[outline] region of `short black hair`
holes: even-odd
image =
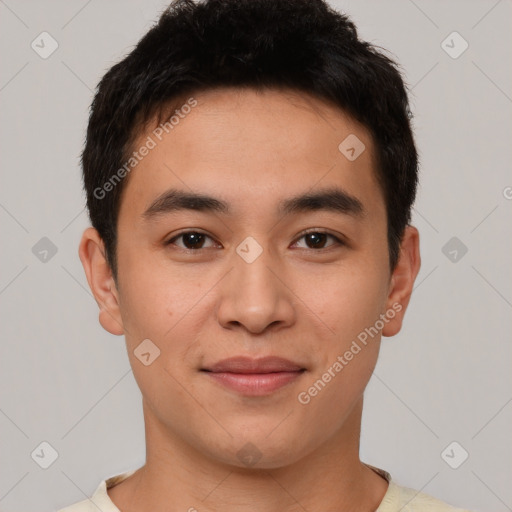
[[[83,179],[90,219],[105,244],[106,258],[117,282],[117,260],[116,256],[117,222],[123,190],[126,186],[127,167],[135,137],[150,120],[173,110],[183,98],[201,91],[224,87],[294,90],[329,102],[365,126],[372,136],[378,167],[375,171],[386,202],[390,270],[395,268],[405,227],[409,224],[418,182],[418,158],[410,122],[411,116],[406,88],[397,63],[377,47],[358,38],[357,29],[348,16],[335,10],[322,0],[176,0],[165,9],[158,21],[123,60],[113,66],[101,79],[92,103],[82,159]]]

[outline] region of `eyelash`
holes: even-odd
[[[309,248],[304,249],[309,250],[317,252],[327,251],[334,247],[338,246],[346,246],[347,244],[342,240],[338,237],[329,232],[316,229],[311,229],[307,231],[302,233],[296,240],[294,244],[309,234],[319,234],[326,235],[335,240],[335,244],[329,246],[324,248],[317,249]],[[201,231],[197,230],[191,230],[182,232],[163,243],[166,246],[173,245],[174,242],[185,235],[190,234],[200,234],[205,236],[213,240],[209,235]],[[179,247],[177,248],[183,252],[190,253],[196,253],[206,248],[190,249]]]

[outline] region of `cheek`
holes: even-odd
[[[198,351],[201,340],[200,332],[203,321],[213,309],[208,291],[212,286],[197,269],[195,272],[188,271],[185,275],[183,268],[161,268],[154,264],[142,264],[145,258],[134,259],[131,266],[125,260],[123,269],[119,266],[122,278],[120,299],[121,303],[121,313],[126,330],[126,344],[135,370],[141,365],[134,357],[134,353],[143,340],[149,339],[154,343],[160,352],[156,362],[174,375],[182,373],[186,367],[186,361],[197,360],[188,353]]]
[[[127,327],[125,336],[127,350],[134,376],[143,396],[155,414],[183,408],[183,404],[189,397],[180,384],[190,359],[189,352],[197,349],[198,338],[193,330],[197,328],[197,315],[203,308],[198,303],[198,290],[183,285],[178,278],[170,276],[164,277],[153,267],[134,267],[123,273],[124,284],[121,300],[123,322]],[[144,356],[149,353],[149,357]]]
[[[350,268],[341,266],[314,276],[307,280],[302,279],[298,280],[294,289],[297,295],[314,314],[310,317],[316,322],[322,325],[326,335],[345,342],[351,340],[367,327],[373,325],[378,318],[386,302],[387,294],[387,274],[382,271],[382,265],[378,266],[376,262],[369,261]]]
[[[326,334],[321,345],[322,349],[316,352],[317,366],[303,388],[300,403],[308,411],[303,420],[310,423],[310,428],[315,429],[315,418],[322,417],[327,431],[333,433],[341,427],[342,423],[363,394],[377,362],[380,345],[380,333],[369,330],[375,325],[384,306],[386,297],[385,279],[376,272],[368,271],[349,275],[340,273],[339,278],[333,277],[321,292],[315,293],[311,297],[319,312],[323,324],[328,325],[332,331],[323,330]]]
[[[199,282],[191,282],[187,283],[180,268],[171,269],[171,267],[161,268],[151,260],[151,255],[140,250],[138,254],[132,254],[128,249],[119,260],[120,291],[121,311],[124,323],[128,331],[127,338],[135,339],[141,337],[164,341],[170,335],[169,330],[182,319],[193,304],[200,296]]]

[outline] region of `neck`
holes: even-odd
[[[146,464],[127,479],[107,492],[118,508],[124,512],[135,510],[139,512],[174,510],[209,512],[221,511],[228,512],[302,512],[306,510],[336,510],[366,512],[374,512],[378,507],[388,487],[387,482],[359,460],[359,444],[362,404],[362,397],[348,416],[341,429],[312,453],[290,465],[271,469],[242,468],[212,460],[179,439],[171,436],[144,405],[144,412],[146,432]]]

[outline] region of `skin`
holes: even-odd
[[[300,93],[272,90],[261,92],[223,88],[195,95],[198,104],[131,172],[123,194],[118,224],[118,280],[116,284],[105,259],[103,242],[93,227],[85,230],[78,251],[92,291],[100,307],[99,322],[109,333],[125,336],[130,362],[142,395],[146,434],[146,464],[128,479],[109,490],[111,499],[122,512],[176,510],[281,512],[311,510],[376,511],[389,484],[359,460],[359,442],[364,391],[378,359],[381,335],[392,336],[399,332],[420,265],[418,230],[408,225],[402,241],[400,259],[392,274],[389,269],[385,204],[381,189],[376,180],[373,142],[367,130],[334,106]],[[248,397],[221,386],[199,369],[236,354],[257,358],[274,354],[299,363],[307,369],[299,378],[265,397]],[[280,200],[333,185],[360,199],[367,213],[362,218],[324,210],[281,216],[275,212]],[[230,203],[232,214],[183,210],[161,215],[149,222],[141,216],[155,198],[170,188],[205,193]],[[362,332],[396,304],[402,309],[307,405],[296,398],[324,374]],[[355,134],[366,146],[364,153],[350,162],[337,148],[349,134]],[[150,339],[161,350],[160,356],[145,367],[133,353],[144,339]],[[235,250],[250,235],[264,250],[256,260],[248,264]],[[249,442],[262,454],[256,465],[249,467],[236,453]],[[201,249],[182,236],[169,245],[163,243],[188,230],[207,234]],[[337,236],[345,245],[328,236],[317,247],[302,236],[309,228]]]

